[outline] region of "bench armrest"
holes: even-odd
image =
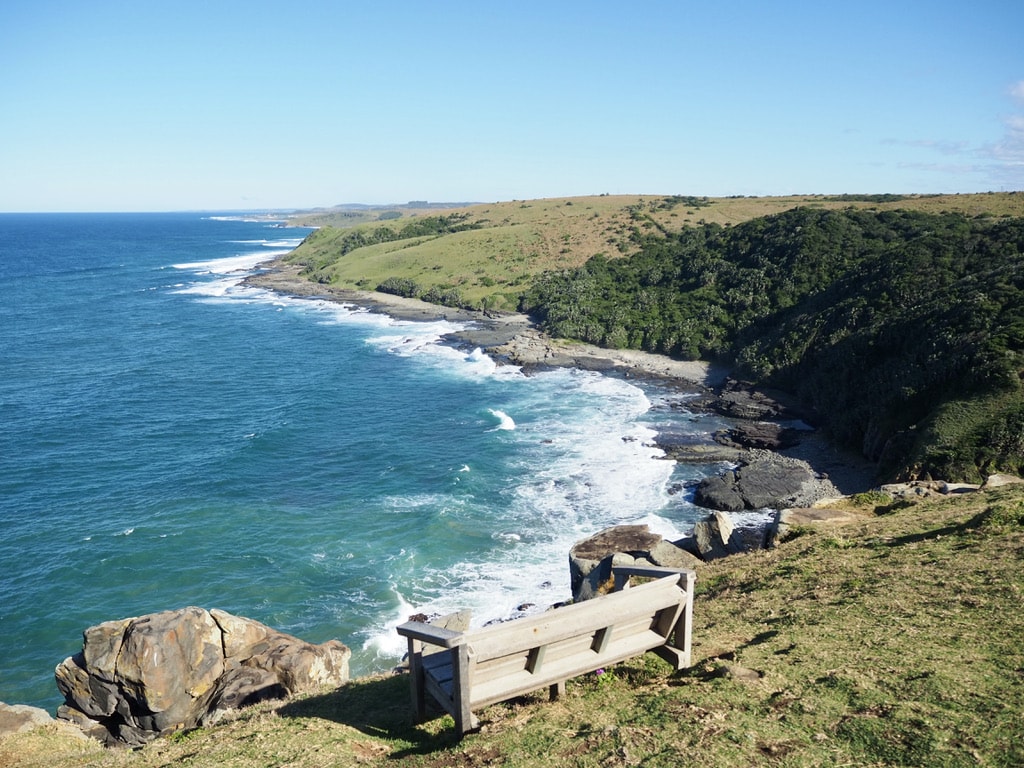
[[[696,577],[696,572],[689,569],[679,569],[655,566],[634,566],[613,566],[612,570],[614,575],[626,577],[635,576],[649,578],[660,578],[673,575],[678,575],[683,577],[684,583],[687,587],[695,581]]]
[[[407,622],[395,628],[400,635],[432,645],[447,648],[452,648],[462,644],[464,640],[463,633],[421,622]]]

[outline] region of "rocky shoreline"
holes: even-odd
[[[714,442],[695,441],[689,436],[660,435],[655,443],[675,461],[697,463],[723,462],[730,465],[718,478],[707,478],[697,490],[699,505],[724,511],[790,506],[809,507],[822,501],[865,491],[876,485],[874,467],[859,457],[835,448],[812,428],[814,417],[781,393],[760,391],[730,378],[728,369],[703,361],[683,361],[635,350],[614,350],[551,338],[538,329],[527,315],[456,309],[377,292],[346,289],[312,282],[300,276],[298,266],[279,261],[267,263],[262,271],[246,279],[245,284],[293,296],[322,299],[352,305],[400,319],[418,321],[446,320],[466,326],[446,337],[448,342],[467,349],[480,348],[497,361],[521,367],[526,373],[557,367],[572,367],[651,381],[680,394],[676,408],[718,413],[731,422],[730,428],[716,435]]]

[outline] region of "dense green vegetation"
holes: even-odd
[[[980,474],[998,470],[1021,471],[1024,461],[1024,219],[856,209],[832,210],[805,207],[727,227],[711,224],[674,233],[634,234],[640,251],[631,257],[611,260],[597,255],[580,268],[544,274],[525,294],[520,307],[538,317],[550,334],[615,347],[637,348],[683,357],[727,360],[752,381],[793,391],[819,412],[824,426],[839,442],[856,447],[878,462],[884,475],[976,479]]]

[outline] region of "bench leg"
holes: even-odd
[[[555,701],[565,694],[565,681],[561,681],[551,685],[549,689],[549,697],[550,701]]]
[[[408,658],[412,700],[415,722],[418,723],[423,722],[426,718],[425,685],[424,672],[422,664],[422,644],[409,637],[409,651]]]
[[[464,644],[452,649],[452,671],[453,675],[452,684],[452,712],[456,728],[460,738],[469,731],[474,730],[478,727],[478,722],[470,710],[469,703],[469,660],[468,649]]]

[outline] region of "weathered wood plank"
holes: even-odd
[[[538,673],[542,668],[547,648],[546,644],[531,649],[528,653],[526,663],[526,670],[532,674]]]
[[[550,644],[566,638],[585,633],[591,633],[603,628],[609,616],[628,618],[644,615],[650,615],[659,610],[681,602],[685,595],[674,578],[663,578],[625,591],[596,598],[600,609],[588,604],[596,601],[588,601],[471,632],[471,640],[477,659],[484,659],[521,649],[525,650],[543,644]]]
[[[505,655],[482,659],[475,656],[474,680],[478,683],[507,676],[527,668],[528,652],[519,651]],[[585,633],[547,644],[544,659],[545,666],[564,658],[575,657],[583,664],[595,654],[593,649],[595,633]],[[650,631],[652,622],[651,616],[643,615],[627,621],[617,620],[616,625],[616,632],[625,635],[643,634]],[[471,637],[467,642],[476,651]]]
[[[440,647],[450,648],[464,641],[465,634],[423,622],[407,622],[397,627],[397,632],[402,636]]]
[[[524,670],[507,676],[476,684],[469,692],[472,708],[477,709],[490,704],[544,688],[554,683],[570,679],[602,667],[606,667],[658,647],[664,642],[656,633],[650,632],[645,636],[635,636],[618,641],[613,640],[603,655],[590,653],[584,664],[579,657],[568,657],[557,663],[547,661],[542,675],[531,675]]]
[[[471,659],[469,650],[466,645],[461,644],[453,650],[452,669],[452,691],[454,700],[451,712],[455,721],[455,727],[459,733],[463,734],[476,727],[476,720],[471,711],[470,697],[465,694],[471,689]]]

